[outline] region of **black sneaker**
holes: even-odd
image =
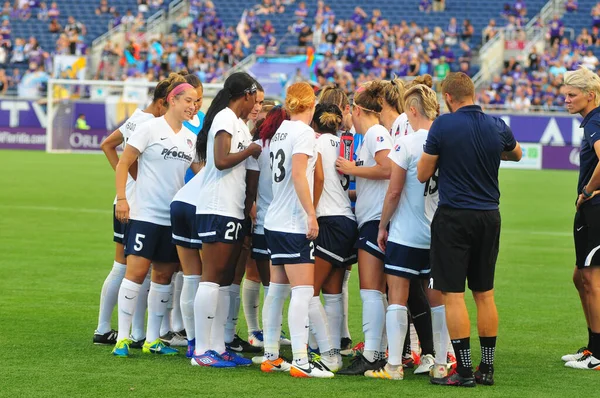
[[[478,384],[487,385],[489,386],[494,385],[494,374],[493,370],[487,373],[485,373],[481,372],[478,367],[477,369],[474,373],[475,382]]]
[[[351,339],[347,337],[343,337],[342,339],[341,337],[341,342],[340,349],[343,350],[347,350],[352,349],[352,341]]]
[[[251,353],[259,353],[263,350],[259,347],[252,346],[251,344],[246,341],[242,339],[236,334],[233,341],[225,346],[229,350],[238,353],[242,352]]]
[[[131,337],[131,342],[129,345],[130,348],[142,349],[146,339],[144,338],[140,340],[136,340],[132,338]]]
[[[103,334],[98,333],[94,333],[93,340],[93,344],[100,345],[115,345],[117,341],[118,332],[113,329],[108,332]]]
[[[472,377],[464,377],[455,371],[445,377],[441,378],[430,378],[431,384],[447,386],[468,387],[475,387],[476,385],[475,377],[471,376]]]
[[[341,370],[336,374],[340,375],[361,376],[368,370],[378,370],[380,367],[380,361],[376,360],[373,362],[368,361],[363,355],[359,355],[353,359],[351,363],[348,367]]]

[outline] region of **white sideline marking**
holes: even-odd
[[[0,208],[5,209],[25,210],[36,211],[64,212],[75,213],[81,213],[104,214],[112,214],[112,210],[98,209],[76,208],[59,207],[45,206],[38,206],[16,205],[0,205]]]
[[[507,229],[502,229],[501,232],[504,233],[519,235],[537,235],[546,236],[567,237],[572,237],[574,233],[565,231],[539,231],[529,230]]]

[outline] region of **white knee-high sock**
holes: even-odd
[[[360,293],[363,304],[363,310],[362,314],[363,324],[363,330],[365,337],[365,346],[363,355],[368,361],[373,362],[376,358],[377,352],[379,351],[381,344],[381,339],[383,331],[385,314],[383,310],[382,295],[381,291],[375,290],[361,289]]]
[[[195,337],[194,312],[194,300],[201,278],[199,275],[184,275],[180,300],[180,304],[183,324],[186,331],[187,340],[193,340]]]
[[[201,282],[199,283],[194,303],[194,312],[195,334],[196,341],[195,352],[196,357],[202,354],[211,349],[210,343],[211,339],[211,330],[216,314],[219,295],[219,285],[211,282]]]
[[[326,314],[329,328],[329,333],[332,346],[334,350],[340,350],[343,315],[343,307],[342,294],[323,294],[324,300],[324,310]]]
[[[146,334],[146,338],[148,342],[153,342],[160,337],[160,332],[161,324],[165,315],[168,310],[167,308],[169,299],[172,298],[172,284],[166,285],[162,285],[157,283],[151,282],[148,298],[148,322]]]
[[[229,305],[224,334],[224,340],[227,344],[232,342],[234,338],[239,315],[240,305],[241,302],[240,297],[240,285],[236,284],[229,285],[228,295],[229,293]]]
[[[324,354],[334,349],[330,338],[328,322],[326,313],[319,296],[314,296],[310,299],[309,308],[309,322],[311,334],[314,334],[317,343],[321,354]]]
[[[145,339],[146,335],[146,329],[145,324],[146,316],[146,312],[148,304],[148,296],[150,287],[151,279],[151,271],[149,271],[144,281],[141,286],[139,293],[138,298],[134,312],[131,327],[131,337],[137,341]]]
[[[215,317],[210,334],[210,348],[220,354],[224,353],[226,349],[225,344],[225,324],[226,324],[229,311],[230,297],[229,292],[230,286],[220,286],[218,294],[218,304],[216,310]]]
[[[118,295],[126,270],[126,265],[118,262],[114,261],[113,266],[110,272],[104,282],[101,292],[99,310],[98,324],[96,330],[97,333],[104,334],[111,330],[111,320],[113,311],[118,299]]]
[[[350,277],[351,271],[346,269],[343,281],[342,290],[342,303],[343,307],[342,320],[342,337],[347,338],[351,338],[351,337],[348,325],[348,305],[349,301],[348,288],[348,282]]]
[[[401,366],[405,339],[407,334],[408,326],[407,310],[406,306],[396,304],[392,304],[387,309],[386,317],[389,352],[388,363],[393,366]]]
[[[254,332],[260,330],[259,323],[260,290],[260,283],[245,279],[242,288],[242,295],[243,309],[247,324],[248,333]]]
[[[171,282],[168,286],[169,286],[169,292],[168,301],[164,304],[166,304],[166,310],[161,322],[160,328],[159,330],[160,336],[163,336],[171,331],[172,331],[171,322],[171,314],[173,306],[173,302],[174,284],[175,275],[173,275]]]
[[[173,332],[179,332],[184,330],[184,326],[181,307],[180,305],[181,301],[181,297],[183,284],[183,272],[177,272],[174,276],[173,304],[173,306],[171,313],[171,324]]]
[[[129,333],[132,321],[133,313],[134,313],[139,296],[141,285],[127,279],[123,279],[118,295],[118,324],[119,328],[118,335],[118,340],[129,339]]]
[[[264,357],[270,360],[279,358],[279,342],[281,334],[281,330],[282,324],[284,303],[290,292],[290,285],[286,284],[270,283],[267,296],[263,304],[263,323]]]
[[[379,355],[380,359],[385,359],[386,357],[386,352],[388,348],[388,344],[387,337],[385,321],[386,318],[384,316],[384,322],[381,341],[381,345],[379,351]],[[389,304],[388,303],[387,296],[386,294],[382,294],[382,301],[384,313],[385,314],[387,310]]]
[[[267,296],[269,291],[269,286],[271,285],[266,285],[268,286],[263,286],[263,299],[266,299]]]
[[[292,345],[292,351],[294,362],[299,365],[305,365],[308,361],[308,355],[306,347],[306,342],[308,341],[309,325],[309,305],[314,293],[314,287],[302,285],[293,288],[288,312],[288,322]]]
[[[435,356],[435,363],[444,364],[447,362],[447,348],[450,340],[446,322],[445,305],[435,307],[431,308],[432,321],[433,337]]]

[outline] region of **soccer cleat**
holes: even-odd
[[[431,369],[429,373],[431,379],[440,379],[444,378],[449,375],[448,374],[448,366],[447,364],[443,364],[435,363]]]
[[[389,369],[389,366],[385,366],[377,370],[370,370],[365,372],[364,374],[366,377],[382,379],[395,380],[403,380],[404,376],[404,370],[402,366],[398,366],[396,370]]]
[[[131,343],[129,348],[142,349],[145,342],[145,338],[143,338],[139,340],[137,340],[130,336]]]
[[[368,361],[363,355],[359,355],[353,359],[351,363],[347,368],[343,369],[338,372],[339,375],[362,376],[366,371],[371,370],[377,370],[381,367],[381,363],[377,360],[373,362]]]
[[[283,331],[281,332],[280,341],[280,346],[291,346],[291,340],[287,338],[285,332]]]
[[[116,330],[113,329],[108,332],[103,334],[102,334],[95,331],[93,338],[93,344],[98,345],[113,345],[117,343],[117,339],[118,333]]]
[[[404,355],[402,360],[402,364],[404,368],[412,369],[415,365],[415,361],[412,355]]]
[[[262,351],[261,347],[256,347],[247,342],[242,339],[236,334],[233,341],[230,343],[226,343],[227,350],[240,353],[238,352],[258,353]]]
[[[112,351],[112,354],[117,357],[121,357],[123,358],[128,357],[129,353],[129,346],[132,340],[128,339],[123,339],[119,341],[118,341]]]
[[[453,371],[446,376],[441,378],[430,378],[431,385],[432,384],[446,386],[469,387],[475,387],[476,385],[475,379],[473,376],[469,377],[465,377],[461,376],[457,371]]]
[[[231,351],[226,351],[220,355],[226,361],[234,363],[237,366],[249,366],[253,364],[252,360],[246,358]]]
[[[186,347],[188,344],[187,345],[187,340],[184,336],[177,332],[175,332],[169,331],[168,333],[160,337],[160,340],[166,345],[175,347],[176,346]]]
[[[187,348],[186,355],[187,358],[191,358],[194,356],[195,344],[195,339],[191,339],[193,340],[188,340],[188,344]]]
[[[142,353],[149,353],[162,355],[169,356],[176,355],[179,353],[177,349],[172,348],[168,346],[159,338],[154,341],[155,342],[150,342],[146,341],[142,348]]]
[[[433,367],[435,363],[434,357],[430,354],[427,354],[423,356],[422,355],[419,366],[414,370],[414,374],[429,374],[430,371]]]
[[[263,332],[261,331],[253,331],[255,332],[250,332],[248,336],[248,343],[254,347],[263,348],[264,344],[263,339]]]
[[[347,356],[351,353],[352,347],[352,341],[351,339],[347,337],[343,337],[341,340],[341,344],[340,346],[341,352],[339,353],[343,356]]]
[[[320,355],[316,353],[312,352],[313,353],[309,353],[310,359],[313,362],[318,363],[321,367],[330,372],[335,373],[340,370],[343,364],[341,357],[341,355],[337,354],[329,355],[331,354]]]
[[[483,373],[477,368],[478,369],[474,372],[475,382],[478,384],[486,385],[490,386],[494,384],[494,374],[493,370],[487,373]]]
[[[582,347],[574,354],[570,354],[562,356],[561,359],[565,362],[576,361],[583,357],[585,352],[586,350],[587,352],[587,347]]]
[[[192,356],[191,361],[192,366],[201,366],[219,368],[231,368],[236,367],[235,363],[224,360],[218,353],[212,350],[210,350],[199,356]]]
[[[355,345],[347,356],[353,358],[363,354],[364,350],[364,342],[359,342],[359,343]]]
[[[301,366],[297,364],[292,365],[290,369],[290,376],[298,378],[333,378],[335,374],[325,369],[318,363],[309,361],[307,364]]]
[[[252,362],[257,365],[261,365],[264,361],[266,361],[265,357],[261,355],[262,356],[256,356],[252,357]]]
[[[281,357],[274,360],[269,360],[263,357],[254,357],[252,362],[257,363],[257,358],[262,358],[262,362],[260,362],[261,367],[261,371],[266,373],[279,372],[289,372],[291,368],[291,364],[287,362]]]
[[[457,361],[455,355],[449,352],[447,354],[447,361],[448,367],[455,369],[457,365]]]
[[[594,357],[591,352],[586,350],[581,358],[575,361],[570,361],[565,363],[566,367],[583,370],[600,370],[600,360]]]

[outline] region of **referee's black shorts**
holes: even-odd
[[[574,221],[574,226],[573,230],[576,256],[576,265],[578,269],[584,269],[589,267],[600,266],[600,205],[588,203],[581,206],[576,213]]]
[[[499,249],[499,242],[501,222],[499,210],[482,211],[477,210],[445,208],[439,207],[434,217],[431,226],[431,245],[430,256],[434,289],[450,293],[460,293],[465,291],[465,280],[468,280],[468,286],[470,290],[480,292],[493,290],[494,282],[495,267]]]

